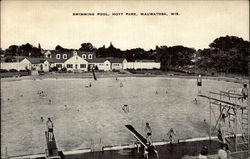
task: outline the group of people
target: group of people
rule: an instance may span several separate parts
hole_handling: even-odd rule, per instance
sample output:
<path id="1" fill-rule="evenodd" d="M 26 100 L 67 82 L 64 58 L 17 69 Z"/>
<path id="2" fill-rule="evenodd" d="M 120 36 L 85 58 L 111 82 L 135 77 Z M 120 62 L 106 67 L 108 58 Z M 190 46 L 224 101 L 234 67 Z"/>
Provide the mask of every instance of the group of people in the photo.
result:
<path id="1" fill-rule="evenodd" d="M 37 94 L 42 97 L 46 96 L 45 92 L 41 90 L 39 90 L 38 89 Z"/>
<path id="2" fill-rule="evenodd" d="M 153 144 L 152 143 L 151 137 L 152 135 L 152 131 L 151 127 L 148 122 L 146 122 L 145 129 L 146 137 L 148 146 L 149 145 Z M 172 127 L 168 132 L 167 135 L 169 139 L 171 145 L 172 145 L 174 140 L 174 136 L 177 136 L 176 133 Z M 178 141 L 179 143 L 179 140 Z"/>
<path id="3" fill-rule="evenodd" d="M 229 149 L 227 144 L 221 144 L 217 154 L 218 155 L 218 159 L 229 159 L 230 153 Z M 203 146 L 198 156 L 198 159 L 208 159 L 208 148 L 207 146 Z"/>
<path id="4" fill-rule="evenodd" d="M 46 120 L 46 125 L 48 133 L 48 141 L 51 142 L 53 141 L 53 131 L 54 125 L 51 119 L 52 118 L 48 118 L 47 122 Z M 44 122 L 44 118 L 42 116 L 41 118 L 41 122 Z"/>

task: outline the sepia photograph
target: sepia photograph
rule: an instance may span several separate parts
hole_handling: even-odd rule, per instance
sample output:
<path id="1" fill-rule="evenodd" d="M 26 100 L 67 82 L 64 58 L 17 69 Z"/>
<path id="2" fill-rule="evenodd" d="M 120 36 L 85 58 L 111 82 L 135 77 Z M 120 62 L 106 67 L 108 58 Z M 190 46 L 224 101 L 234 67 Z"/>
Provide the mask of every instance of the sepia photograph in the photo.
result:
<path id="1" fill-rule="evenodd" d="M 102 1 L 94 0 L 51 0 L 1 0 L 0 4 L 1 10 L 1 38 L 0 47 L 1 65 L 0 69 L 1 85 L 0 89 L 1 103 L 1 159 L 250 159 L 250 92 L 249 87 L 250 81 L 249 0 L 176 0 L 116 0 L 106 0 Z"/>

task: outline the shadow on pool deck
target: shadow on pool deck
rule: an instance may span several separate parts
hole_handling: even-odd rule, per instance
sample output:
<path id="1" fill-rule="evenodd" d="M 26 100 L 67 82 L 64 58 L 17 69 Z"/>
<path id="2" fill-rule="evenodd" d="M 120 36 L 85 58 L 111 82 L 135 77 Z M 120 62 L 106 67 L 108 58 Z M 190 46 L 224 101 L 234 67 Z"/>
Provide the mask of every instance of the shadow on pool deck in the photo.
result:
<path id="1" fill-rule="evenodd" d="M 184 142 L 182 142 L 178 144 L 173 144 L 172 149 L 170 145 L 170 144 L 163 145 L 159 146 L 156 146 L 159 156 L 159 158 L 177 159 L 181 159 L 184 156 L 188 155 L 189 156 L 198 156 L 203 146 L 207 146 L 208 148 L 209 154 L 217 154 L 218 150 L 220 146 L 220 143 L 216 141 L 211 141 L 207 140 L 205 141 Z M 73 155 L 65 156 L 66 159 L 83 159 L 81 158 L 88 159 L 132 159 L 143 158 L 143 150 L 138 153 L 137 152 L 137 148 L 133 148 L 131 149 L 115 150 L 99 152 L 93 152 L 75 155 Z"/>

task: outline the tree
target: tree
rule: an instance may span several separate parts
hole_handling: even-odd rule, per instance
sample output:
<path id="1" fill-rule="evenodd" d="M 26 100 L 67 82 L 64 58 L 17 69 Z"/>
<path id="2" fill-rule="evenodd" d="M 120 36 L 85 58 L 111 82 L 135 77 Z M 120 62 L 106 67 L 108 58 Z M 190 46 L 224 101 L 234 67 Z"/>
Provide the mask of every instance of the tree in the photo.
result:
<path id="1" fill-rule="evenodd" d="M 96 48 L 90 43 L 82 43 L 80 48 L 78 49 L 81 51 L 87 51 L 91 52 L 96 50 Z"/>
<path id="2" fill-rule="evenodd" d="M 210 44 L 210 48 L 207 49 L 203 49 L 200 53 L 200 58 L 201 58 L 198 62 L 198 66 L 204 68 L 208 68 L 215 69 L 215 70 L 227 73 L 235 73 L 248 74 L 248 64 L 250 56 L 250 43 L 247 41 L 245 41 L 241 38 L 233 36 L 228 36 L 224 37 L 220 37 L 216 39 Z"/>
<path id="3" fill-rule="evenodd" d="M 16 45 L 12 45 L 8 47 L 5 51 L 5 56 L 16 56 L 17 54 L 18 48 L 20 48 Z"/>
<path id="4" fill-rule="evenodd" d="M 157 60 L 161 61 L 161 67 L 163 70 L 167 70 L 170 68 L 178 66 L 183 66 L 191 64 L 191 61 L 195 52 L 195 49 L 182 46 L 171 46 L 173 47 L 162 46 L 160 47 L 156 46 L 156 53 L 155 55 Z"/>

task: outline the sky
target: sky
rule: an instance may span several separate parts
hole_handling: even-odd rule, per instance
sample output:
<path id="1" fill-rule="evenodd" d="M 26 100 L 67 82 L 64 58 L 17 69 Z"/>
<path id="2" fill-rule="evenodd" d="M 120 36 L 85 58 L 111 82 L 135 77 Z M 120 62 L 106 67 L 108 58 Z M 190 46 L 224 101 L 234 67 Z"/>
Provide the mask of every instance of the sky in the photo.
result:
<path id="1" fill-rule="evenodd" d="M 76 49 L 80 48 L 80 44 L 90 42 L 97 48 L 104 45 L 108 47 L 111 41 L 114 46 L 123 50 L 140 47 L 146 50 L 154 49 L 156 45 L 160 46 L 164 45 L 168 46 L 181 45 L 197 49 L 208 48 L 210 43 L 218 37 L 227 35 L 240 37 L 249 42 L 249 2 L 245 0 L 238 1 L 234 0 L 228 1 L 191 1 L 134 1 L 130 0 L 126 1 L 61 1 L 22 1 L 1 1 L 1 48 L 5 49 L 14 44 L 19 45 L 29 43 L 37 47 L 40 42 L 42 49 L 54 49 L 56 45 L 60 45 L 65 48 L 72 48 Z M 158 16 L 141 16 L 140 13 L 159 13 L 157 12 L 168 14 L 168 16 L 164 15 Z M 73 16 L 73 13 L 94 13 L 94 16 Z M 100 16 L 96 13 L 108 13 L 110 16 Z M 123 16 L 112 16 L 112 13 L 123 13 Z M 136 13 L 138 16 L 124 15 L 127 13 Z M 180 15 L 171 15 L 171 13 L 177 13 Z"/>

